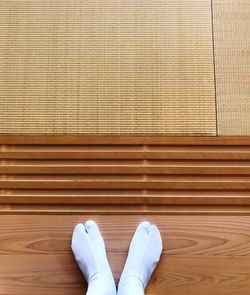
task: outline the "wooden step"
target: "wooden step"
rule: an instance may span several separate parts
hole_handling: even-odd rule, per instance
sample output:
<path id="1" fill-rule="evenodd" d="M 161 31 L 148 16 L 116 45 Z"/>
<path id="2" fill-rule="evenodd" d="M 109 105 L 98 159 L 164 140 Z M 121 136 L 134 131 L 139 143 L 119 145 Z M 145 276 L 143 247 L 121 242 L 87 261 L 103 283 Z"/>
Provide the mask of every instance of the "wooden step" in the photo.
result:
<path id="1" fill-rule="evenodd" d="M 0 136 L 0 204 L 13 203 L 20 203 L 65 204 L 65 202 L 72 202 L 76 204 L 122 204 L 126 203 L 135 204 L 189 204 L 250 204 L 250 138 L 245 137 L 116 137 L 102 136 L 98 137 L 84 136 Z"/>

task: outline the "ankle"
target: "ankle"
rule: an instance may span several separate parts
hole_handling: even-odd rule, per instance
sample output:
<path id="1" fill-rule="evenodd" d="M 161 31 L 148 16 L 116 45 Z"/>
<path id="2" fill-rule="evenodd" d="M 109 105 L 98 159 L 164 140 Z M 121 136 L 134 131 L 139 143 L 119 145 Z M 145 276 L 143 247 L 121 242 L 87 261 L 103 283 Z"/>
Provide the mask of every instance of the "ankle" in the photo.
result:
<path id="1" fill-rule="evenodd" d="M 127 274 L 122 277 L 122 282 L 123 283 L 119 284 L 118 291 L 118 295 L 144 295 L 144 290 L 145 288 L 142 280 L 141 279 L 141 278 L 134 274 Z"/>
<path id="2" fill-rule="evenodd" d="M 92 278 L 88 284 L 88 288 L 87 293 L 86 295 L 99 295 L 97 294 L 106 295 L 116 295 L 116 288 L 114 280 L 112 277 L 103 275 L 98 275 L 94 278 Z"/>

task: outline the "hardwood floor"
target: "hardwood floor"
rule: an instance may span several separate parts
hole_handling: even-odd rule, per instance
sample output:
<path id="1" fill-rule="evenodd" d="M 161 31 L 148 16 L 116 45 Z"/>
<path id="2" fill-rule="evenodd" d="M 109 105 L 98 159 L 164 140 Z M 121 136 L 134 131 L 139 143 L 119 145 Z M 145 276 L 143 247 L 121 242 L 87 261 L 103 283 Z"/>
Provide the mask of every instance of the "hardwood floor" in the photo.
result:
<path id="1" fill-rule="evenodd" d="M 94 218 L 99 225 L 104 237 L 111 266 L 117 283 L 121 273 L 133 233 L 138 223 L 146 219 L 158 225 L 163 236 L 164 250 L 160 263 L 147 288 L 146 295 L 225 295 L 248 295 L 250 288 L 250 195 L 249 187 L 250 179 L 250 139 L 246 138 L 125 138 L 41 137 L 0 137 L 1 148 L 0 211 L 0 295 L 84 294 L 85 282 L 74 260 L 70 247 L 71 236 L 75 224 Z"/>
<path id="2" fill-rule="evenodd" d="M 249 294 L 250 284 L 250 214 L 240 216 L 200 215 L 190 215 L 180 214 L 172 216 L 167 214 L 157 215 L 146 214 L 138 215 L 131 214 L 117 215 L 76 214 L 72 215 L 68 214 L 55 215 L 39 214 L 24 215 L 18 214 L 0 216 L 1 228 L 1 240 L 0 251 L 1 255 L 0 274 L 0 294 L 7 294 L 80 294 L 84 294 L 85 283 L 77 267 L 70 250 L 70 243 L 72 231 L 75 224 L 91 218 L 97 221 L 104 237 L 110 261 L 116 280 L 118 279 L 126 257 L 129 243 L 138 222 L 147 219 L 157 224 L 162 232 L 164 251 L 159 265 L 147 289 L 147 295 L 183 294 Z"/>

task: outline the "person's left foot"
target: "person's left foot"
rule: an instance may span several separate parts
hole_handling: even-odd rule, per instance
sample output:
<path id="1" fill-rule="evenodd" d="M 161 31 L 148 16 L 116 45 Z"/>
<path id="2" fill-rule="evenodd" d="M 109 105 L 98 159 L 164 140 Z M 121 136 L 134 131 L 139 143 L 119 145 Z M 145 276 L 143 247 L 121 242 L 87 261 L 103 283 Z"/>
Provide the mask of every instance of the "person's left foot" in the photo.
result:
<path id="1" fill-rule="evenodd" d="M 78 265 L 85 277 L 88 283 L 88 290 L 86 295 L 116 295 L 116 288 L 114 280 L 109 264 L 106 253 L 105 245 L 102 237 L 97 225 L 94 221 L 89 220 L 85 224 L 78 224 L 75 228 L 73 234 L 71 247 Z"/>

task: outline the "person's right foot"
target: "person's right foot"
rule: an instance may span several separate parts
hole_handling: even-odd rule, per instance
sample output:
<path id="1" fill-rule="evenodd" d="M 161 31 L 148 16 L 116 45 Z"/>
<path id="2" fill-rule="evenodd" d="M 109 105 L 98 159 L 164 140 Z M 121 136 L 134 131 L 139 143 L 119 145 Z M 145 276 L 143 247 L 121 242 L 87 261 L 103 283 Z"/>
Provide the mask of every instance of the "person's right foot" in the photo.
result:
<path id="1" fill-rule="evenodd" d="M 160 258 L 163 249 L 161 236 L 159 231 L 157 227 L 145 221 L 140 224 L 137 229 L 134 235 L 130 245 L 128 257 L 126 261 L 125 266 L 120 279 L 118 287 L 118 295 L 143 295 L 144 291 L 153 272 Z"/>

